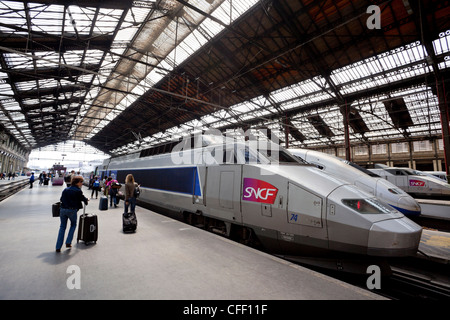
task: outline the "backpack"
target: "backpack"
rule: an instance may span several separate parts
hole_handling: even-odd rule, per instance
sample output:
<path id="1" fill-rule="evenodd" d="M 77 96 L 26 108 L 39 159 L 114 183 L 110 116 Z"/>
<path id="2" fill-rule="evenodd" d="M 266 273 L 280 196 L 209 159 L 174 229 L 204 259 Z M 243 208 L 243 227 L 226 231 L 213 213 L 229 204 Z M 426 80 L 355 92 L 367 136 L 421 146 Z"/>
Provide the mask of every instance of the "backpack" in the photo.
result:
<path id="1" fill-rule="evenodd" d="M 140 194 L 140 188 L 137 186 L 135 186 L 134 193 L 134 198 L 138 198 Z"/>
<path id="2" fill-rule="evenodd" d="M 97 179 L 95 182 L 94 180 L 93 187 L 94 187 L 98 188 L 100 185 L 100 183 Z"/>

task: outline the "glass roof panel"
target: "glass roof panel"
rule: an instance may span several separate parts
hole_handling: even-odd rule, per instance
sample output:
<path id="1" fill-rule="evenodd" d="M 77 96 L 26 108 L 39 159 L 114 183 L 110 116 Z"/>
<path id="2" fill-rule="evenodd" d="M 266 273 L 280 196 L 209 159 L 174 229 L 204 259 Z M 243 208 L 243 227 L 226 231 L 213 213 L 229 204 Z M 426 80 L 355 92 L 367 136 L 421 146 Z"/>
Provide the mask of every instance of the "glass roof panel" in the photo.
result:
<path id="1" fill-rule="evenodd" d="M 84 98 L 84 92 L 88 90 L 84 104 L 78 114 L 77 123 L 82 115 L 87 117 L 86 127 L 97 127 L 87 138 L 92 136 L 133 103 L 137 98 L 162 79 L 170 70 L 179 65 L 221 31 L 258 2 L 257 0 L 248 1 L 228 0 L 192 0 L 188 3 L 218 19 L 219 23 L 186 6 L 174 16 L 167 17 L 166 12 L 183 5 L 176 1 L 163 2 L 168 7 L 155 9 L 156 1 L 135 1 L 121 23 L 123 10 L 43 4 L 13 1 L 0 1 L 0 31 L 32 40 L 35 35 L 45 34 L 61 36 L 62 31 L 68 37 L 80 37 L 105 35 L 112 36 L 116 33 L 110 53 L 93 48 L 84 50 L 66 49 L 60 55 L 53 48 L 32 53 L 8 51 L 3 54 L 6 67 L 16 71 L 33 70 L 37 68 L 57 70 L 62 64 L 72 70 L 90 65 L 101 65 L 99 71 L 88 71 L 70 80 L 40 79 L 28 79 L 16 83 L 14 90 L 6 81 L 7 74 L 0 71 L 0 116 L 7 126 L 22 138 L 29 129 L 24 125 L 21 105 L 12 99 L 16 90 L 21 92 L 81 85 L 92 83 L 96 86 L 109 86 L 113 83 L 120 92 L 125 84 L 127 94 L 116 94 L 114 102 L 101 100 L 105 93 L 101 87 L 94 87 L 69 93 L 63 92 L 52 96 L 57 99 Z M 275 122 L 265 118 L 283 111 L 297 110 L 322 101 L 324 105 L 318 112 L 336 135 L 332 140 L 341 141 L 342 116 L 335 104 L 335 96 L 325 78 L 316 77 L 270 93 L 268 97 L 256 97 L 252 101 L 231 106 L 229 111 L 221 110 L 185 124 L 185 127 L 193 128 L 207 124 L 217 127 L 234 124 L 257 117 L 268 126 L 276 127 Z M 330 77 L 342 96 L 431 73 L 433 69 L 428 65 L 426 48 L 418 41 L 332 71 Z M 403 97 L 415 126 L 409 129 L 414 135 L 426 129 L 432 131 L 439 127 L 437 100 L 429 88 L 421 87 L 414 91 L 399 91 L 397 95 Z M 362 99 L 352 104 L 360 110 L 364 121 L 373 132 L 365 134 L 377 136 L 379 131 L 392 128 L 392 123 L 383 105 L 383 101 L 397 96 L 393 93 L 390 97 L 378 96 L 372 100 Z M 439 33 L 439 38 L 433 41 L 433 47 L 441 69 L 450 67 L 450 30 Z M 295 116 L 300 131 L 306 130 L 308 140 L 327 142 L 327 138 L 319 137 L 315 128 L 306 121 L 301 121 Z M 52 94 L 46 93 L 36 98 L 24 98 L 21 104 L 28 106 L 51 101 Z M 101 120 L 97 113 L 96 106 L 112 108 L 112 112 Z M 170 132 L 180 132 L 175 128 L 160 135 L 157 139 L 167 139 Z M 148 25 L 148 30 L 139 37 L 136 32 L 143 29 L 144 25 Z M 78 106 L 77 102 L 60 107 Z M 131 57 L 141 62 L 132 61 L 126 57 Z M 111 78 L 118 79 L 116 85 Z M 23 122 L 11 123 L 15 119 Z M 157 34 L 153 40 L 148 37 Z M 71 132 L 75 134 L 75 124 Z"/>

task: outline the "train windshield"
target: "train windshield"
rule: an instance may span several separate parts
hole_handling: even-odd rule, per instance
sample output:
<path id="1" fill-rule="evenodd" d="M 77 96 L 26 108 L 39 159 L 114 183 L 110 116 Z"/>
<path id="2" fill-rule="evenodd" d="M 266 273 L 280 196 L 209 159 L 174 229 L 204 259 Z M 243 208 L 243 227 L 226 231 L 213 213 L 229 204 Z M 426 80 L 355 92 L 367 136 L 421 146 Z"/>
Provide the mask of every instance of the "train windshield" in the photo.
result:
<path id="1" fill-rule="evenodd" d="M 405 169 L 401 169 L 409 175 L 418 175 L 425 176 L 424 174 L 419 171 L 407 168 Z"/>
<path id="2" fill-rule="evenodd" d="M 342 201 L 345 205 L 362 214 L 384 214 L 389 213 L 395 210 L 388 205 L 383 203 L 377 199 L 371 198 L 366 199 L 343 199 Z"/>
<path id="3" fill-rule="evenodd" d="M 343 160 L 343 162 L 351 166 L 368 175 L 372 177 L 378 177 L 380 176 L 370 171 L 369 170 L 362 167 L 353 162 L 347 160 Z"/>
<path id="4" fill-rule="evenodd" d="M 259 153 L 261 153 L 270 160 L 271 163 L 287 163 L 306 164 L 306 162 L 302 159 L 292 155 L 284 150 L 280 148 L 275 150 L 270 150 L 258 149 Z"/>
<path id="5" fill-rule="evenodd" d="M 435 177 L 431 175 L 418 170 L 415 170 L 411 169 L 409 170 L 413 173 L 410 173 L 415 175 L 422 176 Z"/>
<path id="6" fill-rule="evenodd" d="M 232 144 L 211 146 L 204 152 L 210 154 L 213 159 L 219 164 L 266 164 L 271 163 L 263 154 L 259 153 L 256 149 L 252 148 L 245 144 L 237 143 Z"/>

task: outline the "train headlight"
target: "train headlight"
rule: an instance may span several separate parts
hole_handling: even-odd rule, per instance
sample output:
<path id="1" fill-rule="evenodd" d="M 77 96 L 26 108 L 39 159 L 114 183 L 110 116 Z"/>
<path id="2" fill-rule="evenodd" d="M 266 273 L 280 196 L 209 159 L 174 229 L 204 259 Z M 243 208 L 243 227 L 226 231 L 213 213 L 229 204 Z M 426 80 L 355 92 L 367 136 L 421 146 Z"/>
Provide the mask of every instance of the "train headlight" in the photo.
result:
<path id="1" fill-rule="evenodd" d="M 347 206 L 361 214 L 381 214 L 392 213 L 393 209 L 389 206 L 375 199 L 370 198 L 366 199 L 342 199 L 342 203 Z"/>

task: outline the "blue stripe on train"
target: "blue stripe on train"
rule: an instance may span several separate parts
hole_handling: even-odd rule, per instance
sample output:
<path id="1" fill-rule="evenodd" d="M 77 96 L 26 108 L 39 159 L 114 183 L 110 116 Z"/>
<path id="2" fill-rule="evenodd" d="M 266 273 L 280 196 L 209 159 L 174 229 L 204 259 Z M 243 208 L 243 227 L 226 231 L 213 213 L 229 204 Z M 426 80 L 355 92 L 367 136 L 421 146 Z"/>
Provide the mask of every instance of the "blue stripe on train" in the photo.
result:
<path id="1" fill-rule="evenodd" d="M 417 211 L 409 210 L 398 207 L 391 204 L 390 205 L 390 206 L 397 210 L 406 216 L 419 216 L 421 213 L 420 209 L 419 211 Z"/>
<path id="2" fill-rule="evenodd" d="M 116 173 L 117 179 L 121 184 L 125 182 L 126 175 L 133 174 L 135 181 L 143 187 L 186 194 L 201 196 L 201 192 L 199 176 L 197 167 L 172 167 L 170 168 L 142 169 L 124 170 L 117 170 L 107 171 Z"/>

